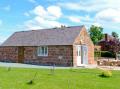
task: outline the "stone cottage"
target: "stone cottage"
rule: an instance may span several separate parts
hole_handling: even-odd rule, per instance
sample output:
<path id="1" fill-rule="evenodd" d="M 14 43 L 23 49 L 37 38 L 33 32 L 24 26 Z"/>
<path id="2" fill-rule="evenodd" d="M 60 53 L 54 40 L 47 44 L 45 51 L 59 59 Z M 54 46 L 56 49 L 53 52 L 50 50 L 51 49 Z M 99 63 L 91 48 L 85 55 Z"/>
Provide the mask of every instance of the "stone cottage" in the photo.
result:
<path id="1" fill-rule="evenodd" d="M 94 46 L 86 30 L 85 26 L 72 26 L 70 27 L 66 27 L 47 29 L 36 30 L 24 31 L 16 32 L 5 41 L 0 47 L 0 61 L 7 62 L 28 63 L 30 64 L 45 65 L 50 65 L 54 64 L 58 66 L 81 66 L 90 64 L 94 64 Z"/>

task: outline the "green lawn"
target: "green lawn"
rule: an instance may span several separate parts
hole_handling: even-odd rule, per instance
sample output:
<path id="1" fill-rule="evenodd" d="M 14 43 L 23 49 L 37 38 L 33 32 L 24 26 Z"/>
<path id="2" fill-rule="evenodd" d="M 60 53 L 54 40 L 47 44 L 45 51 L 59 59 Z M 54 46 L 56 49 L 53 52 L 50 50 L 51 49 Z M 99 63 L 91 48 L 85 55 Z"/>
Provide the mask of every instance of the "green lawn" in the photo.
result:
<path id="1" fill-rule="evenodd" d="M 54 75 L 51 75 L 51 73 L 49 69 L 29 69 L 15 68 L 11 68 L 11 69 L 9 72 L 7 68 L 0 68 L 0 89 L 120 89 L 120 71 L 113 71 L 113 76 L 109 78 L 103 78 L 99 77 L 99 75 L 101 72 L 100 70 L 94 69 L 60 69 L 56 69 Z M 32 79 L 36 72 L 37 72 L 37 75 L 35 79 L 33 84 L 29 85 L 28 82 L 29 81 Z"/>

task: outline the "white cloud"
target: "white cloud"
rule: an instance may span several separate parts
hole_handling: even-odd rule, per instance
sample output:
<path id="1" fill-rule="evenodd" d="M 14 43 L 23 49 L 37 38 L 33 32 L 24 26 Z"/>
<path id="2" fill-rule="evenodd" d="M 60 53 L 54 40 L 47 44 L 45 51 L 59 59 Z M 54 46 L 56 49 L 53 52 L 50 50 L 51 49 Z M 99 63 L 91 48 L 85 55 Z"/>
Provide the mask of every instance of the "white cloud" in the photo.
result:
<path id="1" fill-rule="evenodd" d="M 33 20 L 29 20 L 25 22 L 24 23 L 24 29 L 28 29 L 30 30 L 33 29 L 31 30 L 36 29 L 40 29 L 44 28 Z"/>
<path id="2" fill-rule="evenodd" d="M 65 9 L 65 10 L 70 12 L 71 11 L 72 13 L 71 14 L 74 14 L 75 13 L 75 15 L 70 15 L 70 16 L 67 16 L 67 19 L 69 19 L 70 21 L 72 21 L 72 22 L 76 22 L 77 25 L 77 22 L 79 23 L 79 21 L 77 21 L 79 19 L 80 20 L 80 23 L 84 24 L 90 27 L 93 24 L 98 26 L 102 26 L 103 28 L 105 28 L 105 29 L 113 29 L 114 28 L 114 29 L 117 29 L 120 28 L 120 25 L 117 25 L 120 24 L 120 0 L 116 0 L 116 1 L 115 0 L 74 0 L 75 1 L 71 0 L 71 1 L 66 1 L 66 2 L 58 2 L 57 5 L 59 5 L 61 8 Z M 89 14 L 89 15 L 84 16 L 86 13 Z M 77 20 L 73 21 L 73 19 L 77 18 Z M 70 20 L 71 18 L 70 18 L 72 16 L 72 20 Z M 79 15 L 77 15 L 79 13 Z M 81 13 L 83 13 L 81 14 Z M 81 15 L 79 16 L 79 15 Z M 91 15 L 89 16 L 89 15 Z M 120 31 L 119 31 L 120 32 Z"/>
<path id="3" fill-rule="evenodd" d="M 73 22 L 77 23 L 84 22 L 92 22 L 93 20 L 89 15 L 81 16 L 76 15 L 72 15 L 70 16 L 66 16 L 66 18 Z"/>
<path id="4" fill-rule="evenodd" d="M 40 6 L 37 6 L 32 10 L 28 12 L 29 15 L 33 15 L 34 17 L 34 18 L 25 22 L 24 25 L 29 29 L 38 29 L 45 28 L 54 27 L 58 27 L 62 25 L 64 25 L 58 21 L 59 19 L 60 17 L 61 19 L 62 13 L 61 8 L 57 6 L 50 6 L 46 8 L 42 7 L 44 6 L 38 5 Z"/>
<path id="5" fill-rule="evenodd" d="M 92 22 L 94 20 L 88 15 L 84 15 L 86 16 L 80 16 L 80 19 L 85 22 Z"/>
<path id="6" fill-rule="evenodd" d="M 71 16 L 67 18 L 69 19 L 69 20 L 73 22 L 78 23 L 80 22 L 80 18 L 78 18 L 74 16 Z"/>
<path id="7" fill-rule="evenodd" d="M 100 23 L 96 22 L 91 25 L 94 25 L 100 27 L 102 26 Z"/>
<path id="8" fill-rule="evenodd" d="M 58 5 L 66 9 L 76 11 L 80 11 L 80 10 L 89 12 L 93 11 L 91 12 L 96 11 L 103 9 L 104 7 L 102 3 L 99 1 L 97 4 L 94 0 L 94 2 L 86 3 L 86 4 L 83 2 L 70 2 L 62 3 L 58 3 Z M 89 2 L 89 1 L 88 0 L 88 2 Z"/>
<path id="9" fill-rule="evenodd" d="M 62 14 L 61 9 L 60 7 L 56 6 L 49 6 L 47 9 L 48 13 L 58 18 L 60 18 Z"/>
<path id="10" fill-rule="evenodd" d="M 38 16 L 37 15 L 34 19 L 26 21 L 25 24 L 26 28 L 29 29 L 38 29 L 47 28 L 56 27 L 60 27 L 62 24 L 63 26 L 63 24 L 59 22 L 54 20 L 50 20 L 44 19 Z"/>
<path id="11" fill-rule="evenodd" d="M 114 9 L 108 8 L 110 9 L 105 9 L 97 13 L 95 19 L 98 21 L 102 21 L 111 22 L 120 23 L 120 10 L 116 9 Z"/>
<path id="12" fill-rule="evenodd" d="M 35 7 L 35 9 L 30 12 L 32 13 L 46 19 L 52 19 L 52 20 L 60 18 L 62 16 L 62 12 L 60 7 L 56 6 L 51 6 L 47 7 L 47 8 L 46 10 L 43 6 L 39 5 L 40 6 Z"/>
<path id="13" fill-rule="evenodd" d="M 43 16 L 47 15 L 47 13 L 44 8 L 44 7 L 40 5 L 36 7 L 35 7 L 33 11 L 31 11 L 32 13 L 39 16 Z"/>
<path id="14" fill-rule="evenodd" d="M 77 1 L 75 2 L 71 1 L 62 3 L 63 2 L 58 3 L 58 5 L 65 9 L 76 11 L 82 11 L 80 10 L 90 12 L 95 12 L 108 8 L 115 8 L 113 9 L 117 8 L 120 8 L 119 5 L 120 7 L 120 0 L 114 1 L 116 0 L 86 0 L 86 2 L 83 0 L 79 1 Z"/>
<path id="15" fill-rule="evenodd" d="M 39 17 L 35 17 L 35 19 L 34 19 L 37 23 L 42 25 L 43 27 L 47 27 L 45 26 L 50 27 L 55 27 L 55 26 L 59 27 L 61 24 L 62 26 L 62 24 L 54 20 L 50 20 L 44 19 L 38 16 Z M 46 23 L 46 24 L 45 25 L 45 23 Z"/>

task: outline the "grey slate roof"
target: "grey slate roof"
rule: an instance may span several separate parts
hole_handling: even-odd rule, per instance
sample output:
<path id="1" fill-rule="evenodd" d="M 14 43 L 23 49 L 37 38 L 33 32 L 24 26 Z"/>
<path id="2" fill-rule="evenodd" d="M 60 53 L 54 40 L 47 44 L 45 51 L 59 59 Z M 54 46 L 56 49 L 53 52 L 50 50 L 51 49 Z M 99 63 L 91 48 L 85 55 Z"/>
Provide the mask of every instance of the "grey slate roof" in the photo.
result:
<path id="1" fill-rule="evenodd" d="M 65 27 L 64 29 L 58 28 L 47 29 L 37 30 L 26 31 L 16 32 L 5 41 L 1 46 L 35 46 L 50 45 L 72 45 L 75 39 L 79 34 L 81 30 L 84 27 L 82 26 L 73 26 L 69 27 Z"/>

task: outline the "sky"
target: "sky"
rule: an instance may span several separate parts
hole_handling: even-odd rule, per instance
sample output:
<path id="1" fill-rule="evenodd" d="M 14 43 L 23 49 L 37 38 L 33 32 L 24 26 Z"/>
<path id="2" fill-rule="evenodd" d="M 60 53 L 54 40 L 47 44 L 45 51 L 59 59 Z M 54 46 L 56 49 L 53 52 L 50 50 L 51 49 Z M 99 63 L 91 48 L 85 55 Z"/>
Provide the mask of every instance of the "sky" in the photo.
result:
<path id="1" fill-rule="evenodd" d="M 85 25 L 88 30 L 92 24 L 93 25 L 104 27 L 103 28 L 104 33 L 112 34 L 110 33 L 113 31 L 114 31 L 118 33 L 120 36 L 120 0 L 0 0 L 0 43 L 2 43 L 4 41 L 11 35 L 15 32 L 20 31 L 32 30 L 48 28 L 59 27 L 62 25 L 69 26 L 74 26 Z"/>

